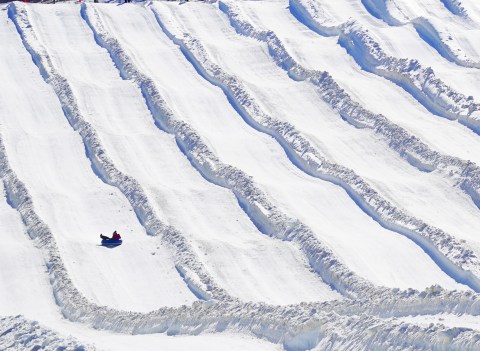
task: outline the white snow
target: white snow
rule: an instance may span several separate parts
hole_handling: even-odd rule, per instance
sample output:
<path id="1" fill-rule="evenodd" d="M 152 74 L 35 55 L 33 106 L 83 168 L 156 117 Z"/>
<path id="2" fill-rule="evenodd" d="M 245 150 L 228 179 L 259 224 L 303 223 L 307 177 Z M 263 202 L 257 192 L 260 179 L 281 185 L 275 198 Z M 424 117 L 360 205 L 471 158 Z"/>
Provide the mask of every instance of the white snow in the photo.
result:
<path id="1" fill-rule="evenodd" d="M 46 222 L 54 234 L 71 277 L 80 290 L 89 298 L 100 304 L 125 309 L 148 311 L 163 305 L 178 306 L 195 300 L 176 270 L 169 252 L 145 234 L 145 230 L 140 226 L 128 203 L 117 189 L 104 184 L 95 174 L 85 154 L 85 150 L 78 135 L 72 130 L 64 116 L 53 92 L 43 81 L 27 52 L 22 49 L 20 40 L 12 23 L 4 20 L 1 25 L 2 66 L 2 80 L 8 87 L 1 96 L 1 112 L 2 134 L 11 165 L 30 191 L 38 213 Z M 99 233 L 108 234 L 116 229 L 131 243 L 113 251 L 99 246 Z"/>
<path id="2" fill-rule="evenodd" d="M 440 324 L 452 327 L 456 327 L 467 328 L 478 330 L 480 329 L 480 319 L 476 316 L 463 315 L 445 314 L 439 314 L 435 315 L 410 316 L 399 318 L 400 320 L 421 325 Z"/>
<path id="3" fill-rule="evenodd" d="M 158 129 L 143 102 L 140 93 L 132 84 L 121 79 L 110 58 L 94 41 L 91 30 L 78 14 L 78 9 L 62 6 L 58 9 L 35 5 L 31 10 L 34 26 L 38 25 L 38 37 L 52 50 L 50 54 L 57 60 L 62 62 L 60 72 L 68 79 L 74 90 L 78 92 L 80 109 L 98 133 L 110 157 L 121 171 L 134 177 L 144 188 L 156 211 L 163 220 L 173 225 L 190 238 L 196 241 L 195 247 L 206 266 L 226 289 L 233 295 L 247 300 L 289 303 L 336 297 L 332 292 L 304 267 L 307 265 L 291 245 L 267 238 L 259 233 L 240 207 L 232 193 L 208 182 L 192 167 L 179 148 L 172 137 Z M 85 47 L 77 52 L 77 42 L 84 43 Z M 131 18 L 135 8 L 124 14 Z M 225 257 L 233 257 L 231 265 L 226 262 Z M 131 32 L 123 21 L 119 17 L 119 23 Z M 137 28 L 138 32 L 145 36 L 145 31 Z M 54 11 L 62 16 L 53 16 Z"/>
<path id="4" fill-rule="evenodd" d="M 286 171 L 279 169 L 278 162 L 271 164 L 283 154 L 278 145 L 275 158 L 268 155 L 252 165 L 251 159 L 259 159 L 262 150 L 249 139 L 248 146 L 239 148 L 234 137 L 244 140 L 249 137 L 240 135 L 240 127 L 230 127 L 229 147 L 221 148 L 219 142 L 213 147 L 217 150 L 224 150 L 222 156 L 229 164 L 234 164 L 241 154 L 250 151 L 239 165 L 265 187 L 267 192 L 293 216 L 305 222 L 344 260 L 361 275 L 378 284 L 397 287 L 415 286 L 422 288 L 411 280 L 419 278 L 410 274 L 415 267 L 425 266 L 418 272 L 427 272 L 431 266 L 428 258 L 413 262 L 411 268 L 403 261 L 404 253 L 414 249 L 410 242 L 395 233 L 385 230 L 360 211 L 347 195 L 339 187 L 299 174 L 284 155 L 282 162 L 283 168 L 290 166 Z M 228 25 L 226 18 L 212 8 L 194 4 L 188 9 L 180 12 L 173 6 L 168 6 L 173 16 L 179 16 L 170 21 L 192 26 L 190 30 L 194 32 L 226 69 L 231 69 L 233 73 L 247 83 L 264 108 L 274 116 L 290 121 L 301 128 L 315 144 L 325 146 L 320 150 L 336 161 L 348 160 L 347 166 L 352 166 L 351 161 L 374 173 L 367 178 L 375 177 L 387 181 L 395 181 L 395 185 L 391 187 L 396 189 L 404 184 L 399 176 L 402 162 L 388 160 L 385 150 L 378 142 L 368 140 L 363 133 L 347 126 L 336 116 L 325 121 L 319 118 L 333 114 L 316 96 L 314 89 L 305 84 L 292 81 L 265 56 L 265 50 L 255 42 L 237 35 Z M 214 134 L 213 125 L 205 129 L 213 138 L 217 135 L 227 136 L 225 115 L 222 115 L 222 131 Z M 415 181 L 431 186 L 429 182 L 419 180 L 418 172 L 405 165 Z M 409 189 L 398 197 L 402 199 L 416 196 L 414 189 Z M 381 166 L 396 166 L 390 174 L 382 172 Z M 371 260 L 366 260 L 358 252 L 367 253 Z M 266 168 L 272 172 L 266 175 L 258 173 Z M 378 262 L 382 262 L 383 272 L 379 271 Z M 219 49 L 227 45 L 229 49 L 224 51 Z M 168 12 L 158 5 L 163 14 Z M 417 257 L 421 258 L 423 254 L 419 251 Z M 243 122 L 237 117 L 234 122 Z M 379 163 L 378 158 L 387 158 Z M 227 141 L 219 140 L 224 146 Z M 266 165 L 260 169 L 257 164 Z M 269 77 L 268 82 L 264 82 L 265 77 Z"/>
<path id="5" fill-rule="evenodd" d="M 417 3 L 405 0 L 281 0 L 241 1 L 226 0 L 202 2 L 141 2 L 133 4 L 7 4 L 0 7 L 0 193 L 0 350 L 62 350 L 371 350 L 480 350 L 480 241 L 477 233 L 480 226 L 480 123 L 479 52 L 480 8 L 473 0 L 430 0 Z M 117 229 L 125 242 L 117 248 L 100 247 L 99 234 L 109 235 Z"/>
<path id="6" fill-rule="evenodd" d="M 289 10 L 277 2 L 242 2 L 240 7 L 255 25 L 275 32 L 285 45 L 290 54 L 301 64 L 310 69 L 329 71 L 335 80 L 356 100 L 373 112 L 385 115 L 388 119 L 411 132 L 432 148 L 447 154 L 480 163 L 479 154 L 473 151 L 480 147 L 480 138 L 465 127 L 433 116 L 407 93 L 396 85 L 363 70 L 349 57 L 333 38 L 323 37 L 309 31 L 290 14 Z M 317 142 L 324 152 L 342 164 L 352 168 L 375 185 L 388 199 L 415 214 L 419 215 L 429 223 L 470 241 L 472 247 L 479 248 L 477 229 L 480 224 L 480 214 L 477 207 L 462 190 L 453 188 L 445 182 L 445 178 L 433 173 L 420 173 L 388 151 L 381 139 L 373 142 L 365 141 L 365 131 L 352 129 L 337 115 L 326 112 L 316 112 L 314 104 L 310 102 L 311 110 L 304 112 L 305 126 L 304 131 L 310 135 L 310 139 Z M 277 116 L 287 115 L 288 108 L 298 101 L 288 104 L 274 104 L 273 113 Z M 295 107 L 296 111 L 304 111 L 309 102 L 304 100 Z M 296 127 L 302 128 L 301 116 L 295 116 Z M 319 119 L 328 115 L 332 117 L 327 120 L 312 121 L 312 115 Z M 311 100 L 318 106 L 319 98 L 312 96 Z M 324 123 L 329 123 L 329 128 L 322 133 Z M 353 152 L 356 157 L 350 157 Z M 439 207 L 439 202 L 445 205 Z"/>

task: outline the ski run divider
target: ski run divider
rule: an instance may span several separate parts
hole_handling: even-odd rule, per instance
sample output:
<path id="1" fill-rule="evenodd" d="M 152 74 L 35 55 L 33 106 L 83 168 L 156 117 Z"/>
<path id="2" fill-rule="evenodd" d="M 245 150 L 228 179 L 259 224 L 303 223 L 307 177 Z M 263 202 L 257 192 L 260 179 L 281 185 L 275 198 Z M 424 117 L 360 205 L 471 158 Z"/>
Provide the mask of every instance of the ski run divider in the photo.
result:
<path id="1" fill-rule="evenodd" d="M 50 228 L 43 222 L 35 211 L 31 197 L 24 183 L 20 181 L 8 162 L 6 150 L 0 135 L 0 178 L 5 189 L 7 203 L 18 212 L 29 236 L 37 247 L 42 251 L 45 261 L 56 304 L 60 307 L 63 316 L 71 321 L 84 323 L 96 329 L 104 329 L 122 333 L 136 334 L 155 333 L 182 334 L 197 335 L 202 332 L 225 331 L 228 327 L 236 331 L 251 332 L 274 343 L 286 342 L 287 337 L 293 338 L 302 331 L 297 331 L 305 322 L 304 309 L 268 306 L 264 304 L 240 304 L 237 300 L 228 299 L 215 303 L 211 301 L 195 301 L 191 306 L 171 307 L 163 307 L 155 311 L 144 313 L 123 311 L 91 303 L 77 290 L 69 276 Z M 328 320 L 322 311 L 322 324 Z M 308 344 L 316 343 L 314 339 L 308 338 Z M 282 316 L 292 317 L 286 322 Z M 10 5 L 10 7 L 18 7 L 22 5 Z M 313 318 L 312 313 L 305 314 Z"/>
<path id="2" fill-rule="evenodd" d="M 397 152 L 413 166 L 422 171 L 430 172 L 436 170 L 450 178 L 464 190 L 471 198 L 478 208 L 480 205 L 480 167 L 473 162 L 443 154 L 431 149 L 417 137 L 398 125 L 388 120 L 385 116 L 369 111 L 353 100 L 334 80 L 328 72 L 324 72 L 306 69 L 296 62 L 289 54 L 280 40 L 273 32 L 257 30 L 237 13 L 227 11 L 225 3 L 221 2 L 220 7 L 226 9 L 235 29 L 241 33 L 258 39 L 267 43 L 270 53 L 277 65 L 288 71 L 289 75 L 295 80 L 308 80 L 318 88 L 324 101 L 340 114 L 343 119 L 358 128 L 369 128 L 387 140 L 389 147 Z M 300 6 L 307 6 L 299 2 L 308 0 L 290 0 L 291 10 L 297 13 Z M 475 119 L 475 123 L 469 127 L 480 133 L 480 119 Z M 455 93 L 451 91 L 446 94 L 452 97 Z M 475 104 L 475 109 L 480 109 L 480 104 Z M 380 50 L 377 44 L 373 43 L 372 46 Z M 307 12 L 306 7 L 302 7 L 302 12 Z"/>
<path id="3" fill-rule="evenodd" d="M 418 17 L 410 21 L 419 35 L 425 42 L 431 46 L 443 57 L 447 60 L 452 62 L 460 66 L 470 68 L 480 68 L 480 61 L 475 61 L 464 52 L 459 46 L 451 47 L 447 42 L 443 40 L 439 32 L 429 20 L 423 17 Z"/>
<path id="4" fill-rule="evenodd" d="M 260 231 L 268 236 L 297 243 L 314 270 L 322 279 L 326 283 L 342 294 L 348 297 L 356 297 L 376 289 L 371 283 L 355 274 L 335 256 L 333 252 L 319 240 L 309 227 L 298 220 L 289 217 L 278 209 L 255 184 L 252 178 L 240 169 L 224 163 L 213 153 L 203 141 L 197 131 L 185 122 L 177 118 L 159 92 L 153 80 L 140 71 L 118 41 L 105 28 L 98 12 L 93 7 L 83 4 L 81 12 L 83 17 L 92 30 L 99 45 L 107 50 L 123 78 L 134 81 L 142 92 L 156 125 L 164 131 L 175 136 L 177 143 L 192 165 L 207 181 L 230 190 L 234 193 L 244 211 Z"/>
<path id="5" fill-rule="evenodd" d="M 480 314 L 480 295 L 469 292 L 448 292 L 436 286 L 419 293 L 414 290 L 399 292 L 398 296 L 386 293 L 381 300 L 367 299 L 362 301 L 342 300 L 320 303 L 303 303 L 287 306 L 271 306 L 261 303 L 241 303 L 235 300 L 215 302 L 196 301 L 190 306 L 166 307 L 147 313 L 121 311 L 91 303 L 75 288 L 68 274 L 51 231 L 36 213 L 30 196 L 25 186 L 10 167 L 3 142 L 0 135 L 0 176 L 6 191 L 7 200 L 11 207 L 17 210 L 26 228 L 27 233 L 44 255 L 55 299 L 64 316 L 72 321 L 86 324 L 93 328 L 109 330 L 120 333 L 137 334 L 158 333 L 194 335 L 225 331 L 249 333 L 273 343 L 282 344 L 286 350 L 307 350 L 322 342 L 333 343 L 336 350 L 363 350 L 368 346 L 383 348 L 415 346 L 416 350 L 428 350 L 432 345 L 447 346 L 452 350 L 474 350 L 480 338 L 480 333 L 466 328 L 450 328 L 440 325 L 425 327 L 365 314 L 366 310 L 376 312 L 376 302 L 382 302 L 380 314 L 387 316 L 402 316 L 422 312 L 442 312 Z M 20 317 L 0 317 L 0 330 L 6 323 L 8 328 L 4 333 L 30 329 L 29 322 Z"/>
<path id="6" fill-rule="evenodd" d="M 345 121 L 358 128 L 369 128 L 384 138 L 388 142 L 388 146 L 420 171 L 430 172 L 435 170 L 452 179 L 455 184 L 460 184 L 461 188 L 468 194 L 476 205 L 480 208 L 480 167 L 473 162 L 443 154 L 431 149 L 417 137 L 411 134 L 405 129 L 390 121 L 383 115 L 374 113 L 366 109 L 362 105 L 351 98 L 326 71 L 309 70 L 300 65 L 288 52 L 283 44 L 273 31 L 257 29 L 242 16 L 240 11 L 232 2 L 219 1 L 219 8 L 227 15 L 233 28 L 240 34 L 266 43 L 269 49 L 269 54 L 277 65 L 286 71 L 292 79 L 299 81 L 307 81 L 313 84 L 319 91 L 323 100 L 333 109 L 338 112 Z"/>
<path id="7" fill-rule="evenodd" d="M 419 101 L 415 87 L 411 87 L 412 93 L 401 84 L 409 84 L 418 87 L 422 84 L 430 88 L 423 92 L 431 101 L 422 102 L 425 106 L 441 116 L 452 119 L 458 116 L 459 121 L 470 127 L 468 118 L 473 111 L 479 111 L 479 105 L 469 96 L 465 101 L 465 96 L 456 92 L 440 80 L 435 78 L 434 72 L 429 68 L 423 68 L 417 60 L 398 59 L 387 55 L 375 41 L 368 34 L 368 30 L 360 27 L 357 33 L 351 34 L 347 28 L 350 24 L 348 22 L 338 26 L 338 35 L 340 35 L 340 44 L 342 44 L 342 35 L 351 36 L 359 35 L 365 37 L 364 46 L 374 45 L 368 49 L 371 62 L 362 64 L 354 53 L 350 53 L 363 68 L 379 75 L 385 74 L 385 78 L 390 79 L 408 91 Z M 418 17 L 406 22 L 401 22 L 390 15 L 385 5 L 385 0 L 363 0 L 362 3 L 371 14 L 392 26 L 399 26 L 411 23 L 421 38 L 439 52 L 442 57 L 463 67 L 480 68 L 480 62 L 470 59 L 460 47 L 453 48 L 441 38 L 439 31 L 425 17 Z M 406 77 L 389 77 L 383 69 L 399 65 L 398 71 L 404 70 L 407 65 L 410 70 L 415 70 L 420 73 L 411 72 L 408 77 L 404 72 L 395 72 L 398 76 L 402 75 Z M 440 103 L 440 108 L 432 107 L 435 103 Z M 375 71 L 375 66 L 381 66 L 379 72 Z M 480 115 L 475 113 L 477 122 Z M 455 104 L 464 106 L 456 108 Z M 426 78 L 417 78 L 422 75 Z M 401 82 L 408 79 L 407 83 Z M 450 2 L 456 4 L 455 0 Z M 316 24 L 311 24 L 314 28 Z M 416 79 L 421 80 L 416 83 Z"/>
<path id="8" fill-rule="evenodd" d="M 456 120 L 480 135 L 480 104 L 474 101 L 472 96 L 466 96 L 452 88 L 436 77 L 432 67 L 424 68 L 417 59 L 400 59 L 387 55 L 378 43 L 370 36 L 369 31 L 354 20 L 349 20 L 335 27 L 327 27 L 320 22 L 324 20 L 316 15 L 321 12 L 314 0 L 289 0 L 291 13 L 302 23 L 315 32 L 323 36 L 332 36 L 332 32 L 339 37 L 338 42 L 354 59 L 362 69 L 387 79 L 400 86 L 431 112 L 439 116 L 452 120 Z"/>
<path id="9" fill-rule="evenodd" d="M 475 350 L 480 340 L 480 333 L 466 328 L 449 328 L 439 324 L 426 327 L 364 314 L 368 311 L 390 317 L 395 317 L 421 313 L 467 313 L 480 316 L 480 295 L 469 292 L 450 292 L 437 287 L 432 287 L 420 293 L 414 290 L 401 291 L 397 289 L 385 290 L 383 294 L 356 301 L 346 299 L 320 303 L 304 303 L 287 306 L 271 306 L 261 303 L 241 303 L 237 300 L 227 299 L 215 303 L 211 301 L 196 301 L 192 305 L 175 308 L 164 307 L 148 313 L 121 311 L 91 303 L 75 288 L 63 263 L 53 235 L 48 227 L 38 216 L 26 187 L 10 167 L 4 145 L 0 134 L 0 176 L 6 191 L 7 201 L 11 207 L 17 210 L 26 228 L 27 233 L 44 255 L 55 299 L 65 317 L 73 321 L 84 323 L 97 329 L 104 329 L 122 333 L 138 334 L 157 333 L 197 335 L 201 333 L 230 331 L 248 333 L 274 343 L 281 344 L 289 351 L 306 350 L 318 345 L 337 350 L 363 350 L 368 347 L 381 349 L 400 350 L 410 347 L 420 350 L 430 350 L 434 346 L 439 349 L 460 350 Z M 22 4 L 11 4 L 8 9 L 11 18 L 15 18 L 26 8 Z M 22 317 L 0 319 L 0 325 L 13 322 L 17 326 L 23 323 Z M 13 331 L 12 326 L 4 332 Z"/>
<path id="10" fill-rule="evenodd" d="M 361 209 L 384 227 L 403 235 L 412 240 L 424 250 L 441 269 L 455 280 L 468 286 L 479 293 L 480 290 L 480 268 L 477 257 L 474 252 L 443 231 L 409 215 L 386 200 L 365 181 L 352 170 L 330 161 L 323 157 L 315 147 L 289 123 L 280 121 L 262 111 L 254 99 L 248 92 L 239 79 L 227 73 L 210 58 L 200 41 L 182 30 L 176 23 L 168 22 L 176 33 L 166 28 L 157 9 L 152 5 L 152 9 L 160 26 L 168 37 L 179 46 L 182 52 L 195 68 L 199 74 L 212 84 L 221 88 L 232 105 L 247 123 L 257 130 L 273 137 L 283 148 L 291 161 L 300 169 L 307 174 L 330 182 L 343 188 Z"/>
<path id="11" fill-rule="evenodd" d="M 307 81 L 313 84 L 321 94 L 322 99 L 346 121 L 357 128 L 368 128 L 383 137 L 388 142 L 388 146 L 420 171 L 430 172 L 436 170 L 453 180 L 455 184 L 460 184 L 462 189 L 469 195 L 476 205 L 480 208 L 480 168 L 473 162 L 463 160 L 457 157 L 448 156 L 431 149 L 417 137 L 398 125 L 390 121 L 384 115 L 372 113 L 350 97 L 327 72 L 307 69 L 302 66 L 290 55 L 281 41 L 273 31 L 257 29 L 242 16 L 240 11 L 232 2 L 220 1 L 218 6 L 228 17 L 232 26 L 239 34 L 259 40 L 268 45 L 270 55 L 276 64 L 287 72 L 292 79 L 299 81 Z"/>
<path id="12" fill-rule="evenodd" d="M 385 138 L 390 148 L 397 152 L 413 166 L 422 171 L 430 172 L 436 170 L 450 178 L 464 190 L 472 199 L 476 205 L 480 208 L 480 168 L 475 163 L 440 153 L 431 149 L 417 137 L 411 134 L 406 130 L 388 120 L 385 116 L 369 111 L 353 100 L 334 80 L 328 73 L 304 68 L 290 55 L 279 38 L 272 31 L 257 29 L 242 16 L 240 10 L 231 2 L 219 1 L 219 7 L 228 17 L 232 26 L 239 34 L 253 38 L 266 43 L 268 47 L 268 52 L 276 64 L 287 72 L 292 79 L 303 81 L 310 81 L 319 91 L 323 100 L 342 116 L 344 120 L 358 128 L 368 128 Z M 449 237 L 454 241 L 454 237 Z"/>
<path id="13" fill-rule="evenodd" d="M 426 43 L 432 47 L 443 57 L 449 61 L 453 62 L 459 66 L 476 68 L 480 68 L 480 62 L 472 59 L 459 47 L 452 48 L 447 41 L 442 40 L 440 33 L 428 19 L 423 17 L 417 17 L 406 22 L 402 22 L 390 15 L 389 11 L 386 5 L 386 0 L 362 0 L 362 3 L 368 12 L 377 18 L 383 21 L 390 26 L 402 26 L 411 23 L 419 35 Z"/>
<path id="14" fill-rule="evenodd" d="M 79 133 L 85 146 L 86 154 L 90 161 L 95 174 L 105 183 L 118 188 L 127 199 L 135 212 L 139 221 L 149 235 L 158 236 L 173 251 L 175 259 L 175 266 L 189 288 L 197 296 L 204 300 L 215 299 L 231 299 L 232 297 L 216 284 L 211 276 L 207 273 L 184 236 L 175 228 L 160 221 L 141 186 L 134 178 L 119 171 L 107 154 L 94 128 L 83 118 L 73 92 L 66 78 L 60 75 L 54 66 L 48 53 L 36 36 L 35 32 L 29 20 L 26 5 L 12 4 L 8 8 L 9 17 L 15 25 L 25 47 L 32 57 L 33 61 L 38 68 L 45 82 L 51 86 L 56 94 L 62 107 L 65 116 L 73 129 Z"/>

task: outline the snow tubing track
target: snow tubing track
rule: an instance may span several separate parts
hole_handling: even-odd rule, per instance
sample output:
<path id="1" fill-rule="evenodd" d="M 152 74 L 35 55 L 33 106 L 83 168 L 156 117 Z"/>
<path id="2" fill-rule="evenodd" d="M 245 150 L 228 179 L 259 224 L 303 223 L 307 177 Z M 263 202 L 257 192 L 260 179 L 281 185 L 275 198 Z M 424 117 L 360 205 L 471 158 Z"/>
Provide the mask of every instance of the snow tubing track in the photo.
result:
<path id="1" fill-rule="evenodd" d="M 207 256 L 187 234 L 170 223 L 170 219 L 155 207 L 152 194 L 141 181 L 126 173 L 105 140 L 80 103 L 85 98 L 77 88 L 79 84 L 62 73 L 63 64 L 39 33 L 45 30 L 36 21 L 31 6 L 58 6 L 14 3 L 2 6 L 2 15 L 33 62 L 36 71 L 48 88 L 71 129 L 78 135 L 93 174 L 106 186 L 114 188 L 124 199 L 142 228 L 170 252 L 175 270 L 195 297 L 196 302 L 178 307 L 165 306 L 160 299 L 156 310 L 148 312 L 134 312 L 102 305 L 86 297 L 69 271 L 68 257 L 63 246 L 35 200 L 35 192 L 18 175 L 15 146 L 0 123 L 0 171 L 5 203 L 19 218 L 25 232 L 44 261 L 46 278 L 54 302 L 63 318 L 99 333 L 103 330 L 124 335 L 145 334 L 192 335 L 199 338 L 207 334 L 237 333 L 272 343 L 286 350 L 480 350 L 480 324 L 417 323 L 411 316 L 426 319 L 436 315 L 475 319 L 480 317 L 480 257 L 475 246 L 404 208 L 385 190 L 374 186 L 370 180 L 321 150 L 312 134 L 303 133 L 294 123 L 271 114 L 266 103 L 240 78 L 229 72 L 215 52 L 192 29 L 176 20 L 172 14 L 188 16 L 187 5 L 198 11 L 214 11 L 238 37 L 262 45 L 269 60 L 294 82 L 306 82 L 316 89 L 319 99 L 352 128 L 371 130 L 386 147 L 417 172 L 435 173 L 454 186 L 473 206 L 476 215 L 480 206 L 480 168 L 473 162 L 436 149 L 409 130 L 372 111 L 343 89 L 330 73 L 309 68 L 297 59 L 274 31 L 259 27 L 243 12 L 239 3 L 224 0 L 198 3 L 139 3 L 126 6 L 154 19 L 154 28 L 168 40 L 178 56 L 192 68 L 191 72 L 207 87 L 221 93 L 229 108 L 257 135 L 266 136 L 285 153 L 288 165 L 293 165 L 300 175 L 330 184 L 346 193 L 349 200 L 377 225 L 394 235 L 413 243 L 433 266 L 461 289 L 449 290 L 437 285 L 420 290 L 381 286 L 370 281 L 350 265 L 308 225 L 291 214 L 263 184 L 241 168 L 223 161 L 219 151 L 202 132 L 189 123 L 159 87 L 159 82 L 140 64 L 136 53 L 129 50 L 102 15 L 116 4 L 60 4 L 66 8 L 74 8 L 96 46 L 107 52 L 119 80 L 132 84 L 140 97 L 135 102 L 145 107 L 154 126 L 174 140 L 180 153 L 202 180 L 235 196 L 236 204 L 262 235 L 293 248 L 303 266 L 337 298 L 280 305 L 269 302 L 246 302 L 224 287 L 209 265 Z M 304 28 L 323 37 L 338 37 L 338 43 L 362 69 L 401 87 L 435 118 L 443 117 L 451 123 L 460 122 L 466 133 L 480 134 L 480 105 L 470 93 L 456 90 L 416 59 L 392 57 L 362 24 L 354 18 L 342 23 L 334 23 L 325 17 L 321 0 L 289 0 L 281 3 Z M 80 340 L 83 336 L 63 337 L 68 331 L 53 330 L 27 316 L 0 316 L 0 348 L 16 350 L 45 349 L 95 350 L 94 340 Z M 422 39 L 434 44 L 440 56 L 464 69 L 478 69 L 480 60 L 455 51 L 442 38 L 427 20 L 415 18 L 408 23 L 399 22 L 390 15 L 383 0 L 358 0 L 368 13 L 393 27 L 413 24 Z M 459 1 L 440 1 L 447 10 L 469 25 L 478 26 Z M 115 254 L 130 244 L 126 238 L 121 246 L 105 253 Z"/>

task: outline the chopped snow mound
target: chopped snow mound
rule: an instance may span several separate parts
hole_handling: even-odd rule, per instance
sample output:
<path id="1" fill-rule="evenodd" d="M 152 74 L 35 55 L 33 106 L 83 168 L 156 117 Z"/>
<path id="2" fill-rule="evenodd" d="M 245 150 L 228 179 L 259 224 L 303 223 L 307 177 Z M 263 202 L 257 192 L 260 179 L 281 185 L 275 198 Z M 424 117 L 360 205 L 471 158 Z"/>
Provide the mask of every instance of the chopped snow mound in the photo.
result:
<path id="1" fill-rule="evenodd" d="M 22 351 L 31 350 L 54 350 L 77 351 L 93 351 L 96 349 L 89 345 L 84 345 L 75 340 L 71 337 L 64 337 L 49 329 L 43 327 L 37 322 L 28 320 L 22 316 L 0 317 L 0 350 Z"/>

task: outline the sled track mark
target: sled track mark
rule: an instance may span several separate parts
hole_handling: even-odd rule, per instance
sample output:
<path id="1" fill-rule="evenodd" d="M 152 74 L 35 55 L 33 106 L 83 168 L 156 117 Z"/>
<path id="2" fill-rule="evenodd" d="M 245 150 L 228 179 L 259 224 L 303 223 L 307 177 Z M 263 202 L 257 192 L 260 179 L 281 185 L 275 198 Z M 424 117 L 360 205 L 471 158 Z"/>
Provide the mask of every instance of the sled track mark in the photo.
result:
<path id="1" fill-rule="evenodd" d="M 177 268 L 185 272 L 185 276 L 189 278 L 184 280 L 192 291 L 202 295 L 203 299 L 207 300 L 211 298 L 225 299 L 230 297 L 224 290 L 217 285 L 205 270 L 182 234 L 176 229 L 160 221 L 156 215 L 146 195 L 138 182 L 133 178 L 119 171 L 108 156 L 100 141 L 94 129 L 82 116 L 75 97 L 67 79 L 59 74 L 53 64 L 47 51 L 38 40 L 28 18 L 27 8 L 20 5 L 9 5 L 8 10 L 9 17 L 15 25 L 25 47 L 32 57 L 33 61 L 38 68 L 45 82 L 51 86 L 58 98 L 63 110 L 64 114 L 72 128 L 80 134 L 85 148 L 86 154 L 96 175 L 105 183 L 118 188 L 127 199 L 135 212 L 140 223 L 149 235 L 158 236 L 173 250 Z"/>
<path id="2" fill-rule="evenodd" d="M 228 74 L 211 60 L 199 40 L 179 29 L 181 36 L 175 36 L 162 22 L 161 16 L 153 6 L 152 8 L 160 26 L 171 40 L 180 47 L 182 52 L 195 68 L 199 74 L 212 84 L 222 89 L 234 107 L 248 124 L 257 130 L 273 137 L 282 147 L 294 165 L 307 174 L 330 182 L 343 188 L 361 209 L 384 227 L 403 235 L 414 241 L 418 245 L 434 260 L 438 266 L 454 279 L 471 287 L 476 291 L 480 291 L 480 281 L 475 274 L 479 269 L 474 252 L 465 248 L 448 234 L 436 228 L 430 226 L 418 219 L 408 215 L 383 198 L 367 183 L 352 170 L 326 160 L 291 124 L 279 121 L 263 112 L 255 101 L 249 94 L 237 78 Z"/>
<path id="3" fill-rule="evenodd" d="M 166 132 L 174 135 L 181 150 L 187 157 L 193 166 L 207 181 L 230 190 L 234 193 L 241 207 L 256 226 L 261 232 L 272 237 L 297 243 L 307 258 L 311 266 L 325 282 L 341 293 L 348 296 L 363 293 L 374 288 L 371 284 L 351 271 L 334 255 L 332 251 L 316 238 L 311 229 L 296 219 L 290 218 L 273 205 L 262 191 L 256 186 L 251 177 L 238 168 L 225 164 L 208 148 L 199 135 L 191 126 L 176 117 L 163 98 L 152 80 L 139 70 L 117 40 L 105 29 L 99 14 L 95 9 L 86 5 L 82 5 L 82 16 L 94 33 L 97 43 L 108 51 L 123 79 L 132 80 L 138 85 L 157 126 Z"/>
<path id="4" fill-rule="evenodd" d="M 433 114 L 452 120 L 456 120 L 480 135 L 480 104 L 474 101 L 472 96 L 466 96 L 456 91 L 436 77 L 433 69 L 423 67 L 419 61 L 414 59 L 400 59 L 387 55 L 377 42 L 370 36 L 369 31 L 353 20 L 349 20 L 337 27 L 338 42 L 363 69 L 391 81 L 401 87 Z M 325 35 L 324 25 L 314 18 L 315 12 L 311 9 L 317 6 L 310 0 L 290 0 L 290 10 L 297 20 L 320 35 Z"/>

